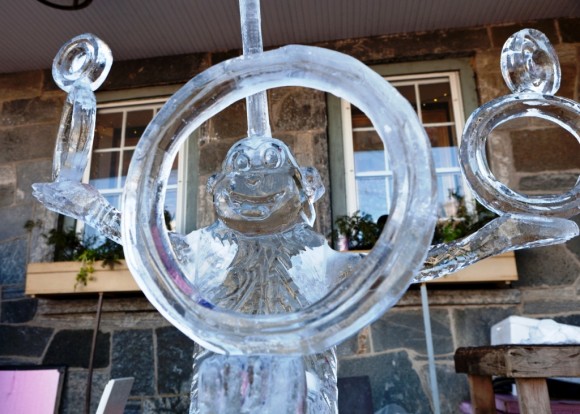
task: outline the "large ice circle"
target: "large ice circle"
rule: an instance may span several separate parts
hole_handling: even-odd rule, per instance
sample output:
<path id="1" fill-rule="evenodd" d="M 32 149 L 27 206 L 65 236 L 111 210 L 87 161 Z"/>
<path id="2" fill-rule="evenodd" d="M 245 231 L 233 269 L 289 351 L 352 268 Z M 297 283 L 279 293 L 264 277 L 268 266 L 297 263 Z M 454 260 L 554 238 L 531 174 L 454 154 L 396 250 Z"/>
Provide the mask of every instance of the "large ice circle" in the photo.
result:
<path id="1" fill-rule="evenodd" d="M 426 256 L 436 219 L 435 212 L 436 188 L 433 165 L 427 136 L 411 106 L 396 90 L 378 75 L 357 60 L 337 52 L 305 46 L 288 46 L 280 49 L 249 57 L 241 57 L 220 63 L 192 79 L 167 102 L 146 130 L 137 147 L 130 166 L 122 203 L 123 218 L 122 235 L 127 261 L 132 273 L 146 296 L 166 318 L 188 336 L 214 352 L 237 354 L 305 354 L 323 351 L 349 337 L 376 319 L 396 303 L 408 287 Z M 387 224 L 377 244 L 364 260 L 360 261 L 350 277 L 338 284 L 322 299 L 310 306 L 297 312 L 266 315 L 248 315 L 217 308 L 207 301 L 188 280 L 173 250 L 163 223 L 164 196 L 171 167 L 181 144 L 204 122 L 238 100 L 265 90 L 284 86 L 302 86 L 326 91 L 350 101 L 368 115 L 389 152 L 394 176 L 394 201 Z"/>
<path id="2" fill-rule="evenodd" d="M 510 213 L 570 218 L 580 213 L 580 179 L 573 188 L 563 194 L 539 196 L 531 196 L 519 193 L 502 184 L 491 172 L 486 155 L 486 141 L 491 132 L 500 125 L 514 119 L 529 117 L 545 119 L 558 125 L 568 131 L 580 142 L 580 105 L 574 101 L 559 97 L 529 92 L 505 96 L 489 102 L 476 110 L 467 120 L 460 148 L 460 164 L 469 186 L 481 204 L 500 215 Z"/>

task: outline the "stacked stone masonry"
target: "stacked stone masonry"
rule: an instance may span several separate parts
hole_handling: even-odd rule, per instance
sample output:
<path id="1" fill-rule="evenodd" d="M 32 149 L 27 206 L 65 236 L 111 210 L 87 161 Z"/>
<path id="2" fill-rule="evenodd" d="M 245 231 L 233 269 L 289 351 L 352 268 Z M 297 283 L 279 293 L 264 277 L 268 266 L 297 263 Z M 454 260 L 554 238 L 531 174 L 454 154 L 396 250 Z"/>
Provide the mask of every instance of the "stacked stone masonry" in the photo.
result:
<path id="1" fill-rule="evenodd" d="M 65 95 L 53 84 L 48 70 L 0 75 L 0 288 L 0 366 L 45 365 L 66 365 L 67 369 L 61 413 L 77 413 L 84 403 L 89 353 L 97 302 L 96 297 L 64 298 L 31 298 L 23 295 L 27 262 L 50 261 L 51 253 L 41 236 L 56 225 L 57 217 L 38 204 L 31 196 L 31 183 L 50 180 L 53 148 Z M 459 286 L 430 289 L 434 345 L 443 413 L 457 412 L 459 402 L 468 398 L 466 377 L 454 373 L 452 354 L 457 347 L 489 344 L 489 326 L 513 314 L 547 319 L 580 326 L 580 240 L 576 239 L 564 245 L 523 251 L 517 254 L 519 281 L 510 285 Z M 165 321 L 142 296 L 106 296 L 97 344 L 92 402 L 93 412 L 106 382 L 113 377 L 134 376 L 136 380 L 126 413 L 187 412 L 193 343 Z M 559 19 L 515 24 L 327 42 L 317 45 L 349 54 L 370 65 L 461 57 L 469 58 L 474 72 L 480 104 L 508 93 L 499 71 L 499 57 L 502 43 L 511 33 L 528 26 L 545 32 L 557 50 L 562 66 L 563 82 L 558 95 L 578 100 L 580 91 L 580 19 Z M 431 413 L 425 341 L 418 290 L 411 289 L 396 308 L 340 346 L 339 377 L 362 377 L 369 386 L 374 410 L 397 405 L 410 413 Z M 491 163 L 497 176 L 514 189 L 535 194 L 559 192 L 573 186 L 580 172 L 579 143 L 552 125 L 533 123 L 525 130 L 516 124 L 500 129 L 490 141 Z M 330 188 L 326 99 L 323 92 L 295 88 L 269 91 L 273 135 L 290 144 L 300 164 L 317 166 L 326 186 Z M 209 66 L 236 55 L 238 50 L 115 63 L 102 93 L 181 84 Z M 199 175 L 198 226 L 206 225 L 213 220 L 211 204 L 205 195 L 205 180 L 219 165 L 230 144 L 245 135 L 245 104 L 239 102 L 201 127 Z M 326 235 L 331 231 L 331 196 L 329 189 L 318 205 L 317 230 Z M 29 219 L 39 224 L 30 232 L 23 227 Z"/>

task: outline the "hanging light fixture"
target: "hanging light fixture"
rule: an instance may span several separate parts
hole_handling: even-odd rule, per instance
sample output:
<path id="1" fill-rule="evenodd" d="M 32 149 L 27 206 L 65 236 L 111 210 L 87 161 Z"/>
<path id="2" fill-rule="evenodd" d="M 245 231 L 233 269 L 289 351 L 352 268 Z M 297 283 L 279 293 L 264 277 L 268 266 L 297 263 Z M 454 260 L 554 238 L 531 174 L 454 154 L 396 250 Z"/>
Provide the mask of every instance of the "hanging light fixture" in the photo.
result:
<path id="1" fill-rule="evenodd" d="M 82 9 L 88 6 L 92 3 L 92 0 L 36 0 L 45 5 L 56 9 L 63 10 L 68 10 L 73 11 Z"/>

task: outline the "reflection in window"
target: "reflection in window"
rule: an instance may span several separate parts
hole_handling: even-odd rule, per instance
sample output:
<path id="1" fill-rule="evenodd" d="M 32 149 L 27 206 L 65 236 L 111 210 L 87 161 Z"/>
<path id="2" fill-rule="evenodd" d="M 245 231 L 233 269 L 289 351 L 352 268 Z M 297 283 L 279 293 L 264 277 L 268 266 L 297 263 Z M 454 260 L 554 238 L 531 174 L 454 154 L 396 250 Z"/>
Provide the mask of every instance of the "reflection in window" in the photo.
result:
<path id="1" fill-rule="evenodd" d="M 458 75 L 454 72 L 436 74 L 393 77 L 388 79 L 395 88 L 408 100 L 426 131 L 432 148 L 432 153 L 436 170 L 438 191 L 438 216 L 443 217 L 454 215 L 455 204 L 450 192 L 464 196 L 465 192 L 458 160 L 458 149 L 460 132 L 463 126 L 463 117 L 460 99 Z M 382 215 L 387 214 L 391 206 L 392 172 L 389 166 L 388 154 L 383 151 L 383 144 L 370 121 L 359 109 L 346 103 L 342 103 L 350 110 L 352 126 L 352 143 L 354 186 L 355 199 L 349 207 L 350 213 L 359 210 L 369 214 L 376 220 Z"/>
<path id="2" fill-rule="evenodd" d="M 99 190 L 112 205 L 119 208 L 121 195 L 125 184 L 130 162 L 136 147 L 146 127 L 161 107 L 164 102 L 159 102 L 154 104 L 104 108 L 99 108 L 97 113 L 93 151 L 90 164 L 88 182 Z M 177 215 L 178 158 L 176 157 L 169 179 L 165 202 L 165 209 L 172 215 L 174 228 Z M 85 236 L 90 236 L 96 233 L 93 229 L 85 228 Z"/>

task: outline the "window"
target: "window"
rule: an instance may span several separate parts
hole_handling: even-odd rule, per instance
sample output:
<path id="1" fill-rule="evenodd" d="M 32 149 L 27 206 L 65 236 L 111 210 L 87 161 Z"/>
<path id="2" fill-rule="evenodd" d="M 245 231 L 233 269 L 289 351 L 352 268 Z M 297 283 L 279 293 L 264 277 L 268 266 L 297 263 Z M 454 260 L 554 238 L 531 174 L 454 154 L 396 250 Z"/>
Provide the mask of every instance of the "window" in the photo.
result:
<path id="1" fill-rule="evenodd" d="M 85 174 L 85 181 L 98 189 L 113 206 L 120 208 L 122 194 L 132 156 L 137 145 L 145 129 L 164 103 L 164 99 L 151 100 L 118 104 L 120 103 L 98 105 L 92 156 Z M 185 176 L 186 153 L 182 149 L 176 158 L 169 178 L 165 201 L 165 208 L 171 217 L 171 226 L 173 230 L 184 231 L 184 211 L 185 207 L 184 196 L 182 189 Z M 93 229 L 85 228 L 85 237 L 93 235 L 97 232 Z"/>
<path id="2" fill-rule="evenodd" d="M 471 71 L 466 61 L 455 61 L 445 64 L 439 61 L 437 69 L 452 69 L 426 72 L 430 65 L 417 63 L 384 66 L 377 69 L 409 101 L 426 131 L 430 141 L 436 172 L 438 192 L 438 216 L 443 217 L 455 215 L 455 205 L 451 192 L 471 199 L 461 175 L 458 157 L 458 148 L 467 110 L 467 115 L 476 107 L 475 88 Z M 347 101 L 329 97 L 329 129 L 331 153 L 333 208 L 335 218 L 341 215 L 351 214 L 358 210 L 371 215 L 375 221 L 381 216 L 388 213 L 391 205 L 392 172 L 390 168 L 388 155 L 383 150 L 383 144 L 367 116 Z M 467 98 L 467 105 L 464 101 L 465 79 L 473 91 Z M 393 74 L 397 70 L 406 70 L 417 73 Z M 341 124 L 337 125 L 337 112 Z M 471 82 L 467 76 L 471 72 Z"/>

